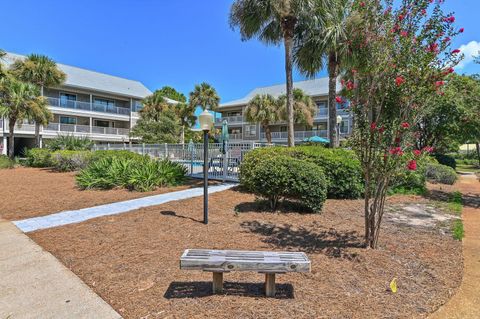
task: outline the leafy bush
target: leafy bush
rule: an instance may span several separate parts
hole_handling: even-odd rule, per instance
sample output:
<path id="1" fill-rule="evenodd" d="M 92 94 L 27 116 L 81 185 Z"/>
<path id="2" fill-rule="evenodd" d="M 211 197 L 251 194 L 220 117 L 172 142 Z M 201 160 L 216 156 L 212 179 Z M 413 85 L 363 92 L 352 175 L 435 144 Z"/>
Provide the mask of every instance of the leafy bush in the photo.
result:
<path id="1" fill-rule="evenodd" d="M 437 163 L 448 166 L 454 169 L 456 169 L 456 161 L 454 157 L 449 155 L 443 154 L 433 154 L 434 158 L 439 162 Z"/>
<path id="2" fill-rule="evenodd" d="M 86 167 L 90 163 L 93 153 L 89 151 L 78 151 L 63 150 L 57 151 L 52 153 L 52 164 L 54 169 L 58 171 L 64 172 L 75 171 L 80 170 Z"/>
<path id="3" fill-rule="evenodd" d="M 280 199 L 285 198 L 299 202 L 316 213 L 320 211 L 326 198 L 327 188 L 327 181 L 322 169 L 315 164 L 305 160 L 296 159 L 289 156 L 275 154 L 275 152 L 267 151 L 263 157 L 254 152 L 248 153 L 241 166 L 240 182 L 247 190 L 268 200 L 272 209 L 276 209 Z"/>
<path id="4" fill-rule="evenodd" d="M 263 158 L 279 155 L 288 156 L 316 164 L 323 169 L 328 184 L 327 193 L 328 198 L 358 198 L 362 196 L 364 189 L 364 182 L 360 162 L 352 151 L 341 149 L 329 149 L 319 146 L 301 146 L 296 148 L 274 147 L 257 149 L 247 154 L 248 162 L 242 165 L 243 169 L 249 169 Z"/>
<path id="5" fill-rule="evenodd" d="M 132 156 L 124 154 L 126 156 L 106 156 L 93 162 L 79 173 L 76 178 L 78 186 L 83 189 L 92 189 L 96 188 L 103 189 L 110 189 L 116 187 L 124 187 L 131 190 L 144 191 L 149 191 L 153 190 L 157 187 L 172 186 L 180 184 L 184 181 L 187 170 L 183 165 L 166 160 L 157 161 L 146 156 Z"/>
<path id="6" fill-rule="evenodd" d="M 32 148 L 34 149 L 29 149 L 25 151 L 26 160 L 25 163 L 27 166 L 34 167 L 51 167 L 53 163 L 52 162 L 52 153 L 50 150 L 41 148 Z"/>
<path id="7" fill-rule="evenodd" d="M 14 161 L 10 160 L 7 155 L 0 155 L 0 169 L 14 168 Z"/>
<path id="8" fill-rule="evenodd" d="M 89 150 L 93 147 L 93 142 L 89 138 L 85 137 L 76 137 L 73 135 L 68 134 L 66 135 L 59 135 L 55 138 L 47 142 L 47 148 L 53 151 L 63 150 L 76 151 L 80 151 Z"/>
<path id="9" fill-rule="evenodd" d="M 440 164 L 436 164 L 432 163 L 427 165 L 426 170 L 426 178 L 430 181 L 434 183 L 439 183 L 444 184 L 453 185 L 457 179 L 457 175 L 454 169 L 450 167 Z"/>
<path id="10" fill-rule="evenodd" d="M 111 158 L 111 157 L 128 159 L 137 160 L 141 159 L 143 156 L 137 153 L 131 152 L 127 150 L 100 150 L 93 152 L 91 160 L 93 162 L 106 158 Z"/>

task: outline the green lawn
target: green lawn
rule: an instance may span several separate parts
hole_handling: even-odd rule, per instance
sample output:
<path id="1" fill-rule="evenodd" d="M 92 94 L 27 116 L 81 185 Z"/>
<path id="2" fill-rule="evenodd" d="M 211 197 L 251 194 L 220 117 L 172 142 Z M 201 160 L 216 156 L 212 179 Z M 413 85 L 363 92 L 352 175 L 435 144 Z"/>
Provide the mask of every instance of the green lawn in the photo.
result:
<path id="1" fill-rule="evenodd" d="M 480 172 L 480 168 L 478 168 L 478 166 L 462 164 L 458 164 L 456 165 L 456 169 L 457 171 L 466 172 Z"/>

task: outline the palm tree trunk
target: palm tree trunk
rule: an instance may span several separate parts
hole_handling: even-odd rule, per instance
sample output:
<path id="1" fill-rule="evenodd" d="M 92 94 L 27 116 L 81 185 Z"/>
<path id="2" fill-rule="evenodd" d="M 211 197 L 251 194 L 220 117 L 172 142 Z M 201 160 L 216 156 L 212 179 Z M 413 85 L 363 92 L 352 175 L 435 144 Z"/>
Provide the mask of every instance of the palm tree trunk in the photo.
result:
<path id="1" fill-rule="evenodd" d="M 38 148 L 40 147 L 40 123 L 37 122 L 39 121 L 35 121 L 35 147 Z M 44 88 L 45 87 L 41 86 L 40 89 L 41 96 L 43 96 Z"/>
<path id="2" fill-rule="evenodd" d="M 270 144 L 272 143 L 272 139 L 270 127 L 269 125 L 264 125 L 264 129 L 266 138 L 267 139 L 267 143 Z"/>
<path id="3" fill-rule="evenodd" d="M 14 134 L 15 120 L 9 119 L 9 138 L 8 151 L 8 155 L 11 160 L 15 159 L 14 158 Z"/>
<path id="4" fill-rule="evenodd" d="M 288 137 L 287 142 L 289 147 L 295 146 L 294 135 L 294 122 L 293 99 L 293 89 L 292 66 L 292 58 L 293 36 L 293 29 L 295 24 L 295 20 L 291 19 L 287 19 L 284 22 L 284 36 L 285 58 L 286 82 L 286 91 L 287 99 L 286 103 L 287 111 L 287 117 Z"/>
<path id="5" fill-rule="evenodd" d="M 181 134 L 181 143 L 182 145 L 185 144 L 185 125 L 182 125 Z"/>
<path id="6" fill-rule="evenodd" d="M 329 80 L 329 95 L 328 99 L 329 113 L 329 131 L 330 147 L 333 148 L 338 147 L 338 143 L 336 133 L 336 119 L 337 115 L 336 110 L 336 84 L 338 72 L 338 64 L 337 57 L 334 51 L 329 54 L 328 68 Z"/>

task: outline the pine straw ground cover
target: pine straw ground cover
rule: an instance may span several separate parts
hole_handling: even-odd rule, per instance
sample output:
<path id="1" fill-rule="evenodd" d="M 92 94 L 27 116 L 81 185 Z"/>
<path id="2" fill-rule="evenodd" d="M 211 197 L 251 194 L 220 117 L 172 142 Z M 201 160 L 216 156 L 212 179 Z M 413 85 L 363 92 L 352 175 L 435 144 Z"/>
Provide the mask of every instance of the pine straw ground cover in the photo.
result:
<path id="1" fill-rule="evenodd" d="M 143 209 L 124 214 L 93 219 L 82 223 L 30 233 L 30 237 L 58 258 L 125 318 L 413 318 L 424 318 L 448 300 L 460 283 L 462 275 L 462 258 L 461 243 L 452 239 L 451 235 L 436 228 L 413 227 L 385 222 L 378 250 L 368 250 L 362 247 L 363 218 L 361 201 L 328 200 L 321 215 L 281 212 L 273 213 L 260 211 L 254 196 L 233 190 L 210 195 L 210 222 L 208 226 L 202 224 L 202 197 L 195 198 Z M 305 251 L 312 261 L 312 272 L 307 274 L 287 274 L 277 276 L 277 298 L 264 298 L 262 288 L 263 276 L 256 273 L 229 273 L 225 275 L 225 295 L 211 295 L 211 274 L 194 271 L 180 271 L 179 256 L 187 248 Z M 418 197 L 396 197 L 389 200 L 390 207 L 397 207 L 404 202 L 419 204 L 427 201 Z M 392 294 L 388 289 L 389 283 L 395 276 L 398 280 L 398 294 Z"/>
<path id="2" fill-rule="evenodd" d="M 185 185 L 175 187 L 161 188 L 151 192 L 132 192 L 124 189 L 102 190 L 89 190 L 83 191 L 77 188 L 75 181 L 75 172 L 66 173 L 54 172 L 48 169 L 18 167 L 13 169 L 6 169 L 0 170 L 0 193 L 2 198 L 0 202 L 0 219 L 13 220 L 18 220 L 33 217 L 46 215 L 61 211 L 85 208 L 109 203 L 181 190 L 192 187 L 201 187 L 202 183 L 200 180 L 188 180 Z"/>

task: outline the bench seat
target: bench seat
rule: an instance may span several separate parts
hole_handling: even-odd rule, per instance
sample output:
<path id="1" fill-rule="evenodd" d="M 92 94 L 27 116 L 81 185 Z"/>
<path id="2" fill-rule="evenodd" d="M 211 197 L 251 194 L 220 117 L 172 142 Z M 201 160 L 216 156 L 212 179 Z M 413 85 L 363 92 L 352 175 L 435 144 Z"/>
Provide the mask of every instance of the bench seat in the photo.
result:
<path id="1" fill-rule="evenodd" d="M 216 293 L 222 292 L 223 282 L 223 273 L 234 271 L 253 271 L 261 273 L 265 273 L 266 279 L 265 283 L 267 296 L 275 296 L 275 274 L 280 274 L 290 272 L 310 272 L 310 261 L 304 252 L 283 252 L 261 251 L 221 250 L 197 249 L 186 249 L 180 259 L 180 269 L 187 270 L 199 270 L 213 272 L 213 291 Z"/>

